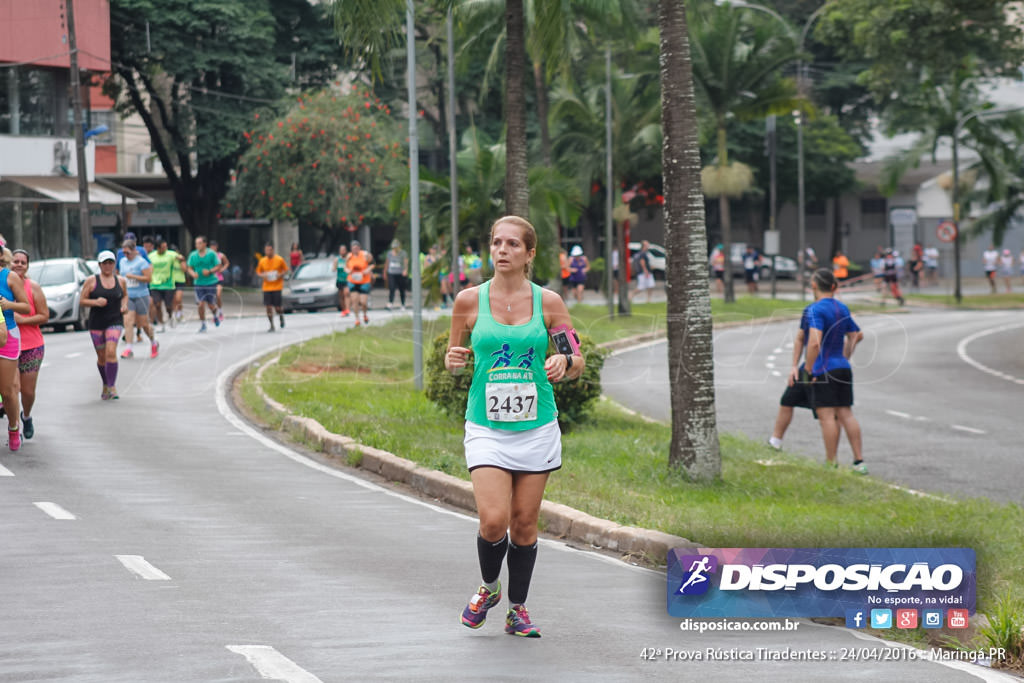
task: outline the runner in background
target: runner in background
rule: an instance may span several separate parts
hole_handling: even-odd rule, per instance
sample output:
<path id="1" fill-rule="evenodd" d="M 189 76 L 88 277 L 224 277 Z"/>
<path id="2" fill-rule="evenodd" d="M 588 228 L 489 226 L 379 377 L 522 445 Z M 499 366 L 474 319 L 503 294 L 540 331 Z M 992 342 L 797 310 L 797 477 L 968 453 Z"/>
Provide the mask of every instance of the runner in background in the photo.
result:
<path id="1" fill-rule="evenodd" d="M 290 262 L 292 270 L 296 269 L 303 261 L 303 255 L 298 243 L 293 241 L 289 254 Z"/>
<path id="2" fill-rule="evenodd" d="M 46 323 L 49 318 L 49 308 L 41 286 L 27 277 L 29 265 L 29 253 L 22 249 L 18 249 L 13 252 L 12 270 L 22 278 L 30 308 L 29 315 L 13 314 L 21 336 L 21 346 L 18 365 L 18 386 L 22 405 L 21 410 L 22 432 L 25 439 L 31 439 L 34 435 L 34 424 L 31 414 L 35 402 L 38 377 L 44 356 L 44 339 L 39 326 Z"/>
<path id="3" fill-rule="evenodd" d="M 985 275 L 989 283 L 992 295 L 997 292 L 997 288 L 996 277 L 998 265 L 999 253 L 991 243 L 988 249 L 982 253 L 982 258 Z"/>
<path id="4" fill-rule="evenodd" d="M 172 278 L 174 285 L 174 307 L 172 321 L 172 325 L 183 322 L 183 303 L 184 289 L 186 284 L 185 259 L 177 245 L 170 245 L 170 250 L 178 254 L 178 257 L 173 264 Z"/>
<path id="5" fill-rule="evenodd" d="M 884 281 L 884 263 L 883 250 L 880 245 L 876 250 L 874 255 L 870 260 L 870 266 L 872 273 L 876 292 L 883 293 Z"/>
<path id="6" fill-rule="evenodd" d="M 1003 249 L 1002 253 L 999 260 L 999 272 L 1004 281 L 1004 285 L 1007 293 L 1012 293 L 1011 279 L 1014 273 L 1014 259 L 1009 249 Z"/>
<path id="7" fill-rule="evenodd" d="M 923 257 L 926 279 L 926 283 L 933 286 L 938 284 L 938 276 L 939 252 L 937 248 L 933 246 L 928 246 L 924 248 Z"/>
<path id="8" fill-rule="evenodd" d="M 346 261 L 346 266 L 350 288 L 350 302 L 355 318 L 355 326 L 360 326 L 359 314 L 362 310 L 362 320 L 363 324 L 369 324 L 368 313 L 368 298 L 372 290 L 373 276 L 372 266 L 373 258 L 371 254 L 363 249 L 358 241 L 352 240 L 350 247 L 350 253 Z"/>
<path id="9" fill-rule="evenodd" d="M 255 271 L 262 281 L 263 301 L 269 323 L 268 332 L 275 332 L 273 315 L 276 310 L 279 317 L 281 329 L 285 327 L 282 296 L 284 279 L 288 272 L 288 266 L 282 257 L 276 254 L 272 244 L 267 243 L 264 248 L 264 256 L 260 260 Z"/>
<path id="10" fill-rule="evenodd" d="M 344 245 L 339 245 L 338 256 L 335 261 L 336 279 L 336 286 L 338 293 L 338 305 L 342 317 L 346 317 L 350 314 L 349 305 L 349 291 L 346 266 L 346 261 L 348 254 L 348 248 Z"/>
<path id="11" fill-rule="evenodd" d="M 126 239 L 122 245 L 124 255 L 118 263 L 118 269 L 128 285 L 128 307 L 124 317 L 126 348 L 120 357 L 127 359 L 133 358 L 132 344 L 136 325 L 145 332 L 151 342 L 151 358 L 157 358 L 159 345 L 155 338 L 155 334 L 149 320 L 150 301 L 148 284 L 151 280 L 152 272 L 152 264 L 140 255 L 134 241 Z"/>
<path id="12" fill-rule="evenodd" d="M 883 277 L 886 284 L 887 291 L 891 292 L 901 306 L 905 304 L 899 285 L 899 274 L 900 268 L 898 259 L 896 253 L 890 248 L 886 248 L 883 257 Z M 883 291 L 883 305 L 885 300 L 885 294 Z"/>
<path id="13" fill-rule="evenodd" d="M 210 242 L 210 247 L 217 255 L 220 261 L 220 267 L 216 274 L 218 282 L 216 286 L 216 295 L 217 315 L 222 323 L 224 319 L 222 297 L 224 279 L 225 279 L 224 273 L 230 266 L 230 262 L 227 256 L 219 250 L 219 243 L 215 240 Z"/>
<path id="14" fill-rule="evenodd" d="M 176 251 L 170 250 L 165 239 L 159 238 L 155 251 L 150 253 L 150 261 L 152 265 L 152 274 L 150 283 L 151 309 L 153 322 L 161 325 L 160 333 L 166 331 L 164 313 L 174 327 L 175 323 L 174 314 L 175 284 L 173 278 L 175 267 L 182 258 Z"/>
<path id="15" fill-rule="evenodd" d="M 205 308 L 209 306 L 215 326 L 220 326 L 220 321 L 216 304 L 216 297 L 217 273 L 220 267 L 220 260 L 216 253 L 207 248 L 207 244 L 204 236 L 198 236 L 195 240 L 195 250 L 190 253 L 187 262 L 187 271 L 194 281 L 195 289 L 195 296 L 201 325 L 198 332 L 202 333 L 207 331 L 205 316 Z"/>
<path id="16" fill-rule="evenodd" d="M 79 304 L 91 308 L 88 323 L 91 339 L 97 355 L 97 367 L 103 383 L 102 400 L 115 400 L 119 398 L 116 388 L 118 369 L 117 345 L 123 329 L 123 315 L 127 311 L 128 303 L 127 285 L 125 279 L 115 274 L 115 254 L 110 251 L 101 251 L 97 258 L 100 268 L 100 273 L 87 279 L 83 285 Z"/>

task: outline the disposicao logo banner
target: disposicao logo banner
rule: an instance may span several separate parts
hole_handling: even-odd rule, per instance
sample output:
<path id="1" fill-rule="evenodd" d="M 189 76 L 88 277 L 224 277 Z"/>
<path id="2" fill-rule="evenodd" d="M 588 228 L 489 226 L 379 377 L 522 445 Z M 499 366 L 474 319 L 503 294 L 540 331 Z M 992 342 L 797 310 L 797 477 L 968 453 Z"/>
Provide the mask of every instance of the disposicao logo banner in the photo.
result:
<path id="1" fill-rule="evenodd" d="M 696 551 L 675 549 L 668 553 L 667 584 L 667 609 L 672 617 L 710 618 L 843 617 L 851 610 L 909 608 L 975 611 L 976 589 L 975 552 L 966 548 L 701 548 Z"/>

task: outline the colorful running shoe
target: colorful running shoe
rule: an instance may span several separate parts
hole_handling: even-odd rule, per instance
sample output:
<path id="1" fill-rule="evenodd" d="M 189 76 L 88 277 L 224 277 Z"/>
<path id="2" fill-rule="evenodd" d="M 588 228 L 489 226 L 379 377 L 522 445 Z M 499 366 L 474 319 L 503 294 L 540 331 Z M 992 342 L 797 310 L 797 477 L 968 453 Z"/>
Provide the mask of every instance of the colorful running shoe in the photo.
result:
<path id="1" fill-rule="evenodd" d="M 476 595 L 472 597 L 463 612 L 461 618 L 462 624 L 470 628 L 476 629 L 483 625 L 486 619 L 487 611 L 500 602 L 502 596 L 500 582 L 494 592 L 489 591 L 486 586 L 481 585 Z"/>
<path id="2" fill-rule="evenodd" d="M 110 389 L 108 386 L 104 386 L 101 395 L 101 400 L 108 400 L 111 398 Z"/>
<path id="3" fill-rule="evenodd" d="M 856 474 L 864 475 L 868 475 L 868 470 L 865 464 L 863 462 L 852 465 L 852 472 Z"/>
<path id="4" fill-rule="evenodd" d="M 341 312 L 341 316 L 344 317 L 350 315 L 350 310 L 348 309 L 346 309 Z"/>
<path id="5" fill-rule="evenodd" d="M 24 439 L 31 439 L 34 435 L 34 425 L 32 417 L 25 417 L 22 412 L 22 417 L 23 428 L 22 428 Z"/>
<path id="6" fill-rule="evenodd" d="M 117 392 L 116 387 L 112 386 L 109 389 L 109 400 L 119 400 L 119 396 Z"/>
<path id="7" fill-rule="evenodd" d="M 153 341 L 151 345 L 151 358 L 157 358 L 159 351 L 159 342 Z"/>
<path id="8" fill-rule="evenodd" d="M 541 637 L 540 629 L 531 622 L 527 609 L 522 603 L 511 607 L 507 613 L 505 631 L 509 634 L 525 637 Z"/>
<path id="9" fill-rule="evenodd" d="M 121 355 L 121 359 L 131 359 L 134 357 L 133 350 L 129 347 L 124 350 Z"/>
<path id="10" fill-rule="evenodd" d="M 19 429 L 12 430 L 8 429 L 9 447 L 11 451 L 19 451 L 21 444 L 21 437 Z"/>
<path id="11" fill-rule="evenodd" d="M 216 314 L 215 312 L 213 316 L 213 321 L 216 327 L 219 327 L 221 323 L 221 318 L 219 315 L 219 310 Z"/>

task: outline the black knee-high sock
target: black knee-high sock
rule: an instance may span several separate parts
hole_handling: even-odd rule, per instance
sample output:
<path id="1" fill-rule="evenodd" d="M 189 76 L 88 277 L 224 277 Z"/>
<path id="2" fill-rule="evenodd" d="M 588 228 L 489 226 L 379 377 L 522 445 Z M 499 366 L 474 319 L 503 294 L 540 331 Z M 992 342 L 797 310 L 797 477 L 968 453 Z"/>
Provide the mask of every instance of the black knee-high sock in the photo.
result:
<path id="1" fill-rule="evenodd" d="M 498 541 L 494 542 L 488 541 L 478 534 L 477 541 L 478 555 L 482 578 L 485 583 L 494 583 L 499 577 L 502 562 L 509 546 L 507 533 Z"/>
<path id="2" fill-rule="evenodd" d="M 510 542 L 508 552 L 508 565 L 509 573 L 507 593 L 511 604 L 522 604 L 526 601 L 537 554 L 538 546 L 537 542 L 529 546 L 518 546 Z"/>

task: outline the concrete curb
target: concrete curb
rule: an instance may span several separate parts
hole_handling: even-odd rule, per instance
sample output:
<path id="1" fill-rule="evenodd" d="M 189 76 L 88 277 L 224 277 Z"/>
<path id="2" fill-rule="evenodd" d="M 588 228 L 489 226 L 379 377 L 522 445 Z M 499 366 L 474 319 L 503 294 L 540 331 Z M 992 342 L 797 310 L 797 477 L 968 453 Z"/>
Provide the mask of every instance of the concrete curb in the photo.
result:
<path id="1" fill-rule="evenodd" d="M 432 498 L 471 511 L 476 511 L 472 483 L 442 472 L 428 469 L 386 451 L 361 444 L 349 437 L 332 433 L 316 420 L 292 414 L 285 406 L 268 396 L 262 388 L 263 373 L 279 361 L 279 355 L 262 364 L 256 374 L 255 387 L 265 406 L 283 418 L 281 428 L 293 438 L 337 461 L 369 471 L 391 481 L 403 483 Z M 545 500 L 540 509 L 540 526 L 544 532 L 563 539 L 584 543 L 595 548 L 609 550 L 664 565 L 669 549 L 680 548 L 695 551 L 699 546 L 690 540 L 658 531 L 622 525 L 595 517 L 565 505 Z M 631 339 L 632 344 L 657 338 L 656 334 Z"/>

